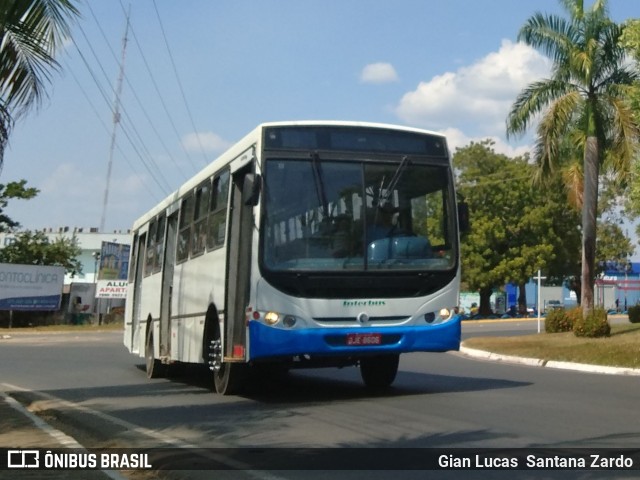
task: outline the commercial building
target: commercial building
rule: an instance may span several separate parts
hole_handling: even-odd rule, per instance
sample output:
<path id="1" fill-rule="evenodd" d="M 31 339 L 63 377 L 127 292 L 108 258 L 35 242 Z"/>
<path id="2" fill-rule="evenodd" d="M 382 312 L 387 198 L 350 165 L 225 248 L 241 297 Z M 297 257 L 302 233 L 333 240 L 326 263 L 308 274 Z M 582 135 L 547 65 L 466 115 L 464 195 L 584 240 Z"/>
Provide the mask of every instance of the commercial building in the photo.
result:
<path id="1" fill-rule="evenodd" d="M 100 266 L 100 254 L 103 242 L 130 245 L 130 230 L 118 230 L 110 232 L 99 232 L 98 228 L 68 227 L 63 227 L 41 229 L 51 241 L 62 238 L 71 239 L 75 238 L 81 251 L 78 257 L 82 267 L 81 272 L 73 275 L 65 274 L 64 282 L 62 312 L 70 314 L 79 312 L 83 314 L 100 314 L 109 313 L 112 309 L 122 306 L 125 300 L 111 299 L 95 299 L 97 276 Z M 15 241 L 16 233 L 0 233 L 0 249 Z"/>

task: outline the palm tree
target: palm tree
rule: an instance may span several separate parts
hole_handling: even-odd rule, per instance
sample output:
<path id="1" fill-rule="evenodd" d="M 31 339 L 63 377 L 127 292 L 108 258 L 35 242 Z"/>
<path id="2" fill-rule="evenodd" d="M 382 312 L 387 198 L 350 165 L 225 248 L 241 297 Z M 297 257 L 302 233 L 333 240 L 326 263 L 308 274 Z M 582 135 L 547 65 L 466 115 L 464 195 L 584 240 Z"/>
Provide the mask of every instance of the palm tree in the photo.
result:
<path id="1" fill-rule="evenodd" d="M 596 0 L 590 10 L 585 10 L 583 0 L 560 0 L 570 19 L 554 15 L 534 14 L 519 31 L 519 40 L 540 50 L 553 61 L 552 77 L 532 83 L 519 94 L 507 118 L 507 135 L 521 134 L 541 114 L 537 129 L 537 142 L 534 156 L 543 174 L 552 175 L 563 160 L 561 153 L 568 140 L 582 153 L 582 264 L 581 279 L 582 287 L 581 304 L 585 313 L 590 311 L 594 304 L 593 286 L 596 251 L 596 226 L 599 175 L 606 151 L 612 160 L 611 168 L 620 175 L 628 172 L 640 137 L 640 127 L 626 99 L 629 87 L 640 78 L 638 73 L 626 66 L 624 50 L 618 42 L 623 29 L 608 18 L 607 0 Z"/>
<path id="2" fill-rule="evenodd" d="M 53 56 L 70 33 L 69 20 L 80 14 L 74 5 L 74 0 L 3 0 L 0 4 L 0 167 L 2 164 L 4 151 L 15 119 L 40 102 L 44 94 L 44 83 L 50 80 L 50 70 L 59 67 Z"/>

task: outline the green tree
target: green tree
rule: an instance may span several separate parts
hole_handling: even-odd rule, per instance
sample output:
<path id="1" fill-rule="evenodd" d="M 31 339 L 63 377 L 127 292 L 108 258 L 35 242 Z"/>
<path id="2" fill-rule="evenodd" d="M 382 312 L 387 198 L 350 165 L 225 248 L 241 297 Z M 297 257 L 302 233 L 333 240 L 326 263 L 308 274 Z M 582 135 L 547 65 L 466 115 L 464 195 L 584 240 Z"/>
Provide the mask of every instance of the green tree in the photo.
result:
<path id="1" fill-rule="evenodd" d="M 50 241 L 45 233 L 38 231 L 34 232 L 24 231 L 16 235 L 14 242 L 0 249 L 0 262 L 5 263 L 54 266 L 63 266 L 68 274 L 74 275 L 82 272 L 82 265 L 78 257 L 82 252 L 75 237 L 70 239 L 62 237 Z"/>
<path id="2" fill-rule="evenodd" d="M 470 289 L 480 291 L 480 314 L 487 314 L 490 310 L 489 300 L 492 292 L 506 283 L 512 282 L 521 286 L 520 303 L 525 307 L 524 285 L 539 269 L 559 271 L 569 263 L 578 241 L 578 219 L 567 206 L 566 196 L 562 186 L 533 188 L 532 181 L 534 167 L 529 164 L 527 157 L 510 158 L 504 155 L 495 153 L 492 141 L 486 140 L 457 150 L 452 160 L 458 173 L 458 190 L 468 204 L 471 212 L 471 230 L 463 239 L 461 250 L 463 280 Z"/>
<path id="3" fill-rule="evenodd" d="M 53 57 L 70 32 L 70 20 L 76 17 L 79 13 L 72 0 L 3 0 L 0 4 L 0 166 L 2 163 L 4 151 L 15 119 L 40 102 L 44 94 L 44 83 L 50 80 L 50 70 L 60 67 Z"/>
<path id="4" fill-rule="evenodd" d="M 574 145 L 582 151 L 583 160 L 581 304 L 586 315 L 593 309 L 596 250 L 596 226 L 600 169 L 607 150 L 612 161 L 611 167 L 622 176 L 628 172 L 640 138 L 640 127 L 627 100 L 628 88 L 638 80 L 638 72 L 625 64 L 625 52 L 619 41 L 623 29 L 608 18 L 606 0 L 596 0 L 590 10 L 585 10 L 583 0 L 560 0 L 570 18 L 535 13 L 520 30 L 518 39 L 540 50 L 552 59 L 553 65 L 551 78 L 532 83 L 519 94 L 507 118 L 507 134 L 511 136 L 525 132 L 538 115 L 542 114 L 537 130 L 537 146 L 534 156 L 541 169 L 552 176 L 561 160 L 561 147 L 568 137 Z"/>
<path id="5" fill-rule="evenodd" d="M 613 262 L 621 265 L 625 265 L 628 259 L 633 253 L 633 247 L 630 241 L 626 236 L 619 224 L 613 221 L 600 221 L 598 225 L 597 262 L 600 271 L 604 270 L 604 264 L 607 262 Z"/>
<path id="6" fill-rule="evenodd" d="M 39 192 L 36 188 L 26 187 L 26 180 L 21 180 L 17 182 L 10 182 L 6 184 L 0 184 L 0 232 L 5 232 L 10 231 L 20 226 L 18 222 L 13 220 L 4 213 L 10 199 L 29 199 L 35 197 Z"/>
<path id="7" fill-rule="evenodd" d="M 625 22 L 624 31 L 621 37 L 621 44 L 627 51 L 635 61 L 636 70 L 640 71 L 640 19 L 634 19 Z M 640 159 L 636 159 L 633 165 L 629 183 L 628 195 L 626 199 L 625 208 L 627 213 L 632 217 L 640 215 Z M 640 122 L 640 80 L 629 93 L 630 100 L 637 119 Z M 640 237 L 640 224 L 636 231 Z"/>

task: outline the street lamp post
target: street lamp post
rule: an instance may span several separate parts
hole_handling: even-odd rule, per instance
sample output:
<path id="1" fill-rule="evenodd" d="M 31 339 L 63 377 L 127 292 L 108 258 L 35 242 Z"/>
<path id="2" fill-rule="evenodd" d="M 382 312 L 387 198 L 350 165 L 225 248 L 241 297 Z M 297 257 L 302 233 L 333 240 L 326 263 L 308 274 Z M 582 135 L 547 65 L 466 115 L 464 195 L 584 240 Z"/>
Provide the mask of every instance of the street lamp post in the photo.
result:
<path id="1" fill-rule="evenodd" d="M 98 324 L 101 325 L 101 318 L 99 309 L 100 303 L 99 305 L 100 300 L 97 297 L 97 290 L 98 272 L 99 272 L 98 267 L 100 259 L 100 252 L 98 251 L 93 252 L 94 262 L 94 312 L 98 317 Z"/>

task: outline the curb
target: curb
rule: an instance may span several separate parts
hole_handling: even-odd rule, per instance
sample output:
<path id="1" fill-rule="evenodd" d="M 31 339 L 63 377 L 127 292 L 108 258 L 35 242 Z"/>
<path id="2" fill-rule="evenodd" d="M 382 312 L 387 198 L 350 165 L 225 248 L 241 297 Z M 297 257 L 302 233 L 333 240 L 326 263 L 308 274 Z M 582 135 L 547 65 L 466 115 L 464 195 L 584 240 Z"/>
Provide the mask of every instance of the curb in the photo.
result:
<path id="1" fill-rule="evenodd" d="M 462 355 L 470 357 L 493 361 L 498 361 L 536 367 L 542 367 L 602 374 L 608 374 L 632 376 L 640 376 L 640 369 L 594 365 L 532 358 L 498 354 L 496 353 L 465 347 L 461 345 L 459 351 Z"/>

